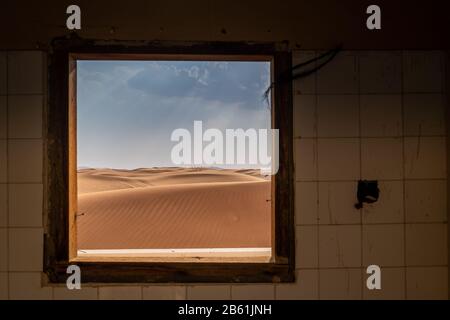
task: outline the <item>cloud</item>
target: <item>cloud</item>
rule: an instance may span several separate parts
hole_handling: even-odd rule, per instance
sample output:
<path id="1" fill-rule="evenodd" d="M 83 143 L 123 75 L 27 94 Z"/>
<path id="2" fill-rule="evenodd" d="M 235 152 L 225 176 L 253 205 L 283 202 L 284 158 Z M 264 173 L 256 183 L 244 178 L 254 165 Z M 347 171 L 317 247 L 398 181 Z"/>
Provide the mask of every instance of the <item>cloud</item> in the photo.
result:
<path id="1" fill-rule="evenodd" d="M 245 108 L 255 109 L 264 107 L 263 93 L 269 85 L 269 72 L 268 63 L 258 62 L 228 62 L 224 63 L 212 62 L 189 62 L 172 61 L 170 62 L 159 62 L 149 65 L 133 77 L 129 79 L 128 84 L 131 88 L 142 91 L 148 94 L 157 95 L 163 97 L 200 97 L 206 100 L 217 101 L 232 103 L 239 103 Z"/>
<path id="2" fill-rule="evenodd" d="M 81 166 L 126 168 L 161 166 L 171 165 L 170 151 L 174 143 L 169 140 L 173 129 L 184 128 L 191 130 L 194 120 L 203 120 L 205 129 L 216 128 L 223 130 L 230 128 L 270 128 L 270 111 L 261 99 L 264 83 L 268 83 L 268 67 L 263 64 L 250 65 L 233 62 L 157 62 L 115 61 L 111 62 L 83 61 L 78 67 L 78 95 L 77 99 L 78 111 L 78 163 Z"/>

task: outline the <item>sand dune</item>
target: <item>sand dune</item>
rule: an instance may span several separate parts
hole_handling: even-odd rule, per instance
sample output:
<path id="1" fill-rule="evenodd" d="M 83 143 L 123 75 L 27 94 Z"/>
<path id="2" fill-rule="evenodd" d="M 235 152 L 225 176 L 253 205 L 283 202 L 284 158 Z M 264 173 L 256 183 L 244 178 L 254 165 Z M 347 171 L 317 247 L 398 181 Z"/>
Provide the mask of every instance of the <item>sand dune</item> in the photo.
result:
<path id="1" fill-rule="evenodd" d="M 158 168 L 154 169 L 120 170 L 104 169 L 84 169 L 79 171 L 78 176 L 79 189 L 78 210 L 82 215 L 78 216 L 78 249 L 151 249 L 192 248 L 259 248 L 271 246 L 271 182 L 260 176 L 257 170 L 188 169 L 184 168 Z"/>
<path id="2" fill-rule="evenodd" d="M 197 169 L 192 168 L 159 168 L 155 169 L 120 170 L 114 169 L 87 169 L 79 170 L 78 175 L 78 194 L 82 194 L 103 191 L 151 186 L 172 185 L 200 183 L 232 182 L 245 181 L 260 181 L 264 179 L 259 173 L 259 170 L 248 169 L 244 170 Z"/>

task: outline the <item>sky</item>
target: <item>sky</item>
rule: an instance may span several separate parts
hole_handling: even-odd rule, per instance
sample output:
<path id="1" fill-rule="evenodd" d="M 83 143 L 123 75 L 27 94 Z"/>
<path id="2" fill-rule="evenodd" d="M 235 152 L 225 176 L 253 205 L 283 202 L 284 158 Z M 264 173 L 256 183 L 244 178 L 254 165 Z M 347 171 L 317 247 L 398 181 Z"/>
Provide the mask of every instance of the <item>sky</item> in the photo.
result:
<path id="1" fill-rule="evenodd" d="M 223 131 L 227 128 L 232 129 L 265 129 L 270 128 L 270 106 L 263 95 L 270 84 L 270 62 L 198 61 L 97 61 L 79 60 L 77 64 L 77 147 L 78 167 L 127 169 L 174 166 L 170 158 L 171 151 L 176 142 L 169 140 L 174 129 L 185 128 L 192 132 L 194 120 L 203 121 L 203 129 L 216 128 Z"/>

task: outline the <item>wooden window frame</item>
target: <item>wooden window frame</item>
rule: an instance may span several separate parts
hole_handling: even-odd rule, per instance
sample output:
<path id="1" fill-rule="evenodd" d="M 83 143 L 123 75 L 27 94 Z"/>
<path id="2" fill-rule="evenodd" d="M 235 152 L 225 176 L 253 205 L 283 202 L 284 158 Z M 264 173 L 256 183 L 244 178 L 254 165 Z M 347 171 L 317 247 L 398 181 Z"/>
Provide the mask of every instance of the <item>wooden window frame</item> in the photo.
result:
<path id="1" fill-rule="evenodd" d="M 61 283 L 67 280 L 67 267 L 72 264 L 80 266 L 82 283 L 198 283 L 202 282 L 217 283 L 264 283 L 293 282 L 295 278 L 295 251 L 293 165 L 292 84 L 289 77 L 292 63 L 291 53 L 277 43 L 244 43 L 236 42 L 170 43 L 156 42 L 139 45 L 117 44 L 98 44 L 93 41 L 78 39 L 58 39 L 53 42 L 52 51 L 49 55 L 49 103 L 46 111 L 45 208 L 47 220 L 44 243 L 44 270 L 50 283 Z M 72 106 L 76 104 L 76 97 L 69 84 L 76 76 L 76 65 L 71 57 L 79 55 L 96 58 L 111 59 L 124 54 L 133 59 L 145 59 L 145 55 L 172 55 L 181 59 L 187 56 L 200 60 L 210 57 L 221 59 L 230 57 L 248 60 L 250 56 L 272 56 L 272 72 L 274 83 L 272 91 L 274 128 L 279 129 L 279 170 L 272 181 L 274 200 L 275 198 L 273 221 L 274 236 L 271 261 L 263 263 L 241 262 L 160 262 L 138 261 L 76 261 L 76 247 L 69 237 L 76 231 L 74 199 L 77 199 L 76 186 L 70 178 L 70 174 L 76 173 L 75 162 L 76 153 L 73 148 L 76 144 L 76 111 Z"/>

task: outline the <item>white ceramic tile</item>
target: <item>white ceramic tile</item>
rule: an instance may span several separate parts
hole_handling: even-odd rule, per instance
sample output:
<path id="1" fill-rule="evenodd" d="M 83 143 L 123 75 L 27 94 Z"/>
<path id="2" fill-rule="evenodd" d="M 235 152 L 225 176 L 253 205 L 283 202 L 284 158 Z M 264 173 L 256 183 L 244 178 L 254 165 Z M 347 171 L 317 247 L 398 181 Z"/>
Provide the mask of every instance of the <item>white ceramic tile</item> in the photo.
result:
<path id="1" fill-rule="evenodd" d="M 8 121 L 9 138 L 42 138 L 42 121 L 43 99 L 43 95 L 10 95 L 8 101 L 8 113 L 9 123 Z"/>
<path id="2" fill-rule="evenodd" d="M 403 64 L 403 70 L 404 80 L 403 78 L 404 91 L 409 93 L 426 92 L 441 92 L 443 89 L 443 70 L 445 70 L 443 53 L 438 51 L 408 51 L 404 53 Z"/>
<path id="3" fill-rule="evenodd" d="M 5 51 L 1 51 L 3 52 L 0 52 L 0 95 L 5 95 L 7 92 L 7 55 Z"/>
<path id="4" fill-rule="evenodd" d="M 9 275 L 10 299 L 15 300 L 48 300 L 52 299 L 52 291 L 53 291 L 51 287 L 43 287 L 42 282 L 41 273 L 37 272 L 23 272 L 17 273 L 12 271 Z"/>
<path id="5" fill-rule="evenodd" d="M 79 290 L 70 290 L 65 286 L 59 287 L 55 287 L 54 290 L 54 299 L 57 300 L 97 300 L 98 298 L 98 288 L 88 287 L 84 287 L 82 283 L 81 285 L 81 289 Z"/>
<path id="6" fill-rule="evenodd" d="M 447 228 L 447 224 L 406 224 L 406 264 L 412 266 L 430 266 L 447 265 L 448 261 Z"/>
<path id="7" fill-rule="evenodd" d="M 318 95 L 317 100 L 318 135 L 318 137 L 355 137 L 359 136 L 359 103 L 357 95 Z"/>
<path id="8" fill-rule="evenodd" d="M 359 57 L 360 79 L 360 93 L 401 93 L 401 70 L 402 56 L 400 51 L 392 51 L 380 52 L 375 51 L 371 52 L 363 52 Z"/>
<path id="9" fill-rule="evenodd" d="M 401 95 L 377 95 L 360 95 L 360 102 L 361 124 L 361 135 L 364 137 L 384 137 L 388 136 L 393 137 L 402 135 L 402 102 Z"/>
<path id="10" fill-rule="evenodd" d="M 1 183 L 0 184 L 0 227 L 6 227 L 7 225 L 7 184 Z"/>
<path id="11" fill-rule="evenodd" d="M 0 183 L 4 183 L 7 182 L 7 141 L 5 140 L 1 140 L 0 138 Z"/>
<path id="12" fill-rule="evenodd" d="M 297 182 L 295 186 L 295 209 L 296 215 L 295 220 L 297 225 L 309 225 L 318 223 L 318 203 L 317 186 L 317 182 Z"/>
<path id="13" fill-rule="evenodd" d="M 112 286 L 110 287 L 99 287 L 99 299 L 102 300 L 142 300 L 142 288 L 135 286 Z"/>
<path id="14" fill-rule="evenodd" d="M 43 148 L 41 140 L 11 140 L 9 143 L 8 157 L 9 155 L 9 181 L 13 183 L 18 182 L 38 183 L 42 181 Z"/>
<path id="15" fill-rule="evenodd" d="M 318 226 L 297 226 L 296 229 L 296 268 L 318 268 Z"/>
<path id="16" fill-rule="evenodd" d="M 366 285 L 363 285 L 363 298 L 366 300 L 401 300 L 405 299 L 405 268 L 381 268 L 381 290 L 375 289 L 369 290 Z M 366 278 L 370 275 L 363 274 Z"/>
<path id="17" fill-rule="evenodd" d="M 378 201 L 370 204 L 364 203 L 363 208 L 363 224 L 388 223 L 402 223 L 404 219 L 403 190 L 403 181 L 379 181 L 378 186 L 380 192 Z"/>
<path id="18" fill-rule="evenodd" d="M 7 97 L 5 96 L 0 96 L 0 139 L 6 139 L 7 137 Z"/>
<path id="19" fill-rule="evenodd" d="M 399 179 L 403 178 L 403 148 L 402 144 L 403 140 L 400 138 L 362 138 L 361 143 L 362 171 L 362 178 L 370 180 L 395 179 Z"/>
<path id="20" fill-rule="evenodd" d="M 361 226 L 357 225 L 353 226 L 341 226 L 319 226 L 319 267 L 323 268 L 346 267 L 361 267 Z"/>
<path id="21" fill-rule="evenodd" d="M 316 57 L 316 52 L 313 50 L 303 50 L 293 49 L 292 52 L 292 65 L 295 66 L 299 64 L 304 63 Z M 314 62 L 313 62 L 314 64 L 316 63 Z"/>
<path id="22" fill-rule="evenodd" d="M 359 143 L 358 139 L 348 138 L 338 138 L 334 139 L 318 139 L 318 156 L 319 176 L 319 180 L 356 180 L 360 178 Z"/>
<path id="23" fill-rule="evenodd" d="M 10 51 L 8 54 L 8 88 L 9 94 L 42 94 L 44 90 L 44 77 L 43 73 L 44 67 L 43 65 L 44 61 L 43 53 L 39 51 Z"/>
<path id="24" fill-rule="evenodd" d="M 352 52 L 344 51 L 337 54 L 335 58 L 317 72 L 317 94 L 356 94 L 358 91 L 358 70 L 357 55 Z"/>
<path id="25" fill-rule="evenodd" d="M 8 270 L 8 252 L 7 245 L 8 245 L 7 238 L 8 234 L 6 228 L 0 228 L 0 272 L 4 272 Z"/>
<path id="26" fill-rule="evenodd" d="M 356 195 L 357 191 L 357 182 L 319 182 L 319 205 L 318 209 L 319 215 L 319 224 L 355 224 L 361 222 L 360 212 L 354 206 L 357 201 Z"/>
<path id="27" fill-rule="evenodd" d="M 448 267 L 412 267 L 406 269 L 407 279 L 407 299 L 414 300 L 448 300 Z"/>
<path id="28" fill-rule="evenodd" d="M 367 225 L 363 226 L 363 265 L 366 266 L 372 265 L 385 266 L 402 266 L 405 264 L 404 259 L 404 226 L 400 224 L 389 225 Z"/>
<path id="29" fill-rule="evenodd" d="M 446 139 L 443 137 L 413 137 L 409 138 L 405 138 L 405 177 L 408 179 L 427 179 L 446 178 L 447 176 L 446 161 Z"/>
<path id="30" fill-rule="evenodd" d="M 316 109 L 316 96 L 312 95 L 299 95 L 294 97 L 294 112 L 293 110 L 294 117 L 294 137 L 313 137 L 317 136 Z"/>
<path id="31" fill-rule="evenodd" d="M 406 222 L 447 222 L 447 180 L 414 180 L 405 182 L 405 190 L 406 194 L 405 198 L 406 214 Z"/>
<path id="32" fill-rule="evenodd" d="M 293 80 L 293 86 L 295 95 L 310 94 L 314 94 L 316 91 L 316 74 L 311 74 L 309 76 Z M 292 60 L 293 67 L 301 63 L 306 62 L 316 57 L 315 51 L 294 51 L 293 54 Z M 315 65 L 315 61 L 307 67 L 309 68 Z M 299 71 L 304 70 L 304 68 L 300 68 Z M 298 72 L 296 70 L 294 74 Z"/>
<path id="33" fill-rule="evenodd" d="M 166 285 L 168 286 L 149 286 L 143 288 L 143 299 L 146 300 L 186 300 L 186 294 L 187 288 L 184 286 L 172 286 Z"/>
<path id="34" fill-rule="evenodd" d="M 197 286 L 188 286 L 187 291 L 187 298 L 190 300 L 226 300 L 231 299 L 231 286 L 227 285 L 199 285 Z"/>
<path id="35" fill-rule="evenodd" d="M 8 298 L 8 273 L 4 272 L 0 272 L 0 300 L 7 300 Z"/>
<path id="36" fill-rule="evenodd" d="M 231 295 L 233 300 L 273 300 L 275 297 L 275 289 L 274 285 L 270 284 L 254 285 L 246 284 L 241 285 L 233 285 L 231 289 Z"/>
<path id="37" fill-rule="evenodd" d="M 43 268 L 43 230 L 40 228 L 11 228 L 9 231 L 9 268 L 13 271 L 41 271 Z"/>
<path id="38" fill-rule="evenodd" d="M 296 282 L 287 284 L 280 284 L 276 285 L 276 299 L 283 300 L 314 300 L 319 298 L 319 282 L 318 278 L 319 270 L 298 270 L 296 273 Z"/>
<path id="39" fill-rule="evenodd" d="M 320 300 L 356 300 L 362 298 L 362 280 L 361 269 L 326 269 L 324 270 L 320 270 Z"/>
<path id="40" fill-rule="evenodd" d="M 445 124 L 445 111 L 446 99 L 445 95 L 439 94 L 406 94 L 404 97 L 404 111 L 405 135 L 411 136 L 432 135 L 445 135 L 446 131 Z"/>
<path id="41" fill-rule="evenodd" d="M 304 181 L 313 180 L 317 180 L 317 147 L 315 139 L 297 139 L 294 141 L 295 155 L 295 167 L 296 179 Z"/>
<path id="42" fill-rule="evenodd" d="M 9 224 L 13 227 L 42 227 L 43 213 L 43 188 L 42 184 L 9 184 Z"/>

